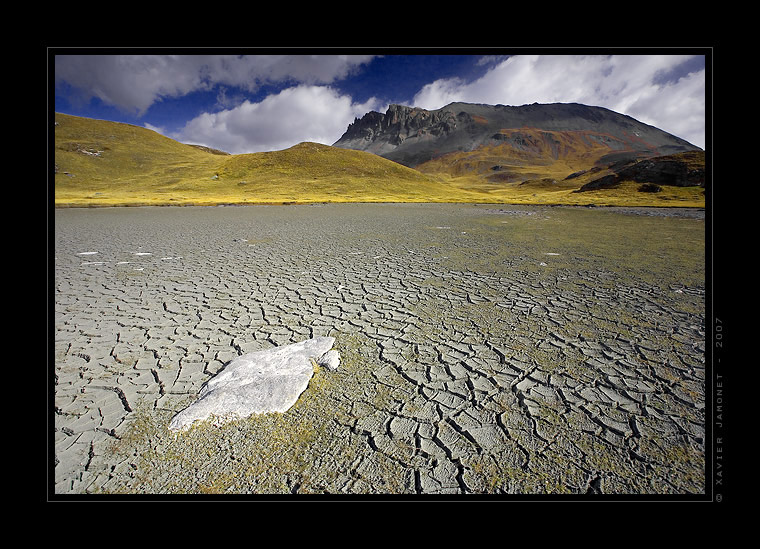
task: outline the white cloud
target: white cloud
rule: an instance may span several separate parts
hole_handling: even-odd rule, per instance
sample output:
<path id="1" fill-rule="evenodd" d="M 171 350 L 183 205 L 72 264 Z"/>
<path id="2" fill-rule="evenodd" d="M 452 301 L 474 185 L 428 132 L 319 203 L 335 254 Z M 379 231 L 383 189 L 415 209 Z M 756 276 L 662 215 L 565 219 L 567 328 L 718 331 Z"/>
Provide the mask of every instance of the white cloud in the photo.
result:
<path id="1" fill-rule="evenodd" d="M 667 55 L 624 55 L 590 56 L 568 55 L 521 55 L 511 57 L 495 66 L 479 79 L 468 83 L 458 79 L 437 80 L 423 87 L 413 100 L 416 106 L 428 109 L 436 109 L 454 101 L 494 104 L 519 105 L 531 103 L 574 102 L 604 107 L 628 115 L 685 139 L 698 146 L 705 147 L 705 70 L 673 77 L 675 70 L 693 56 Z M 666 73 L 671 77 L 664 81 L 660 77 Z"/>
<path id="2" fill-rule="evenodd" d="M 310 141 L 331 145 L 344 133 L 349 123 L 376 107 L 374 98 L 363 104 L 355 104 L 349 96 L 341 95 L 330 87 L 301 85 L 286 89 L 257 103 L 246 101 L 234 108 L 214 113 L 205 113 L 188 122 L 181 130 L 171 137 L 182 142 L 208 146 L 236 154 L 284 149 L 303 141 Z"/>
<path id="3" fill-rule="evenodd" d="M 55 73 L 56 85 L 65 82 L 77 90 L 83 100 L 88 100 L 92 97 L 97 97 L 105 103 L 141 115 L 159 98 L 179 96 L 199 89 L 203 89 L 205 85 L 197 67 L 193 66 L 192 59 L 174 58 L 169 56 L 141 55 L 122 55 L 118 56 L 100 55 L 86 55 L 82 56 L 55 56 Z"/>
<path id="4" fill-rule="evenodd" d="M 166 135 L 166 131 L 165 128 L 152 125 L 152 124 L 146 122 L 142 125 L 146 128 L 160 134 L 165 135 Z"/>
<path id="5" fill-rule="evenodd" d="M 268 83 L 296 82 L 310 84 L 328 84 L 347 75 L 362 64 L 371 60 L 371 56 L 325 55 L 73 55 L 55 56 L 55 84 L 68 84 L 86 101 L 93 97 L 128 112 L 143 115 L 151 105 L 162 98 L 178 97 L 194 91 L 211 89 L 218 84 L 238 87 L 251 92 Z"/>
<path id="6" fill-rule="evenodd" d="M 652 86 L 643 91 L 629 104 L 625 108 L 625 113 L 643 122 L 657 127 L 685 139 L 693 144 L 705 148 L 705 71 L 701 70 L 682 77 L 675 82 L 662 87 Z"/>

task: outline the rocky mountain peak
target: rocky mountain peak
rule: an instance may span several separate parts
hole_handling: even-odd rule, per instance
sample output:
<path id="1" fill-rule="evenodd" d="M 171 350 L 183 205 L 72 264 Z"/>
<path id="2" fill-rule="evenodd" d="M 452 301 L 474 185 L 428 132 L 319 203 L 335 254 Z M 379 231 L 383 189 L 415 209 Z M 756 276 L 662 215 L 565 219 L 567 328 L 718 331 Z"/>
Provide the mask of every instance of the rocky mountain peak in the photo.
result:
<path id="1" fill-rule="evenodd" d="M 391 104 L 385 114 L 374 111 L 369 112 L 361 118 L 356 118 L 335 146 L 368 151 L 381 155 L 394 149 L 410 138 L 420 138 L 426 135 L 437 137 L 450 134 L 457 129 L 457 118 L 452 111 L 444 109 L 433 111 L 397 104 Z"/>
<path id="2" fill-rule="evenodd" d="M 384 114 L 373 111 L 354 121 L 334 146 L 370 152 L 412 167 L 448 153 L 468 151 L 504 143 L 505 130 L 532 129 L 548 132 L 577 132 L 591 147 L 603 142 L 610 152 L 650 156 L 669 154 L 698 149 L 689 143 L 666 132 L 605 108 L 572 103 L 534 104 L 517 106 L 452 103 L 436 110 L 429 110 L 397 104 L 390 105 Z"/>

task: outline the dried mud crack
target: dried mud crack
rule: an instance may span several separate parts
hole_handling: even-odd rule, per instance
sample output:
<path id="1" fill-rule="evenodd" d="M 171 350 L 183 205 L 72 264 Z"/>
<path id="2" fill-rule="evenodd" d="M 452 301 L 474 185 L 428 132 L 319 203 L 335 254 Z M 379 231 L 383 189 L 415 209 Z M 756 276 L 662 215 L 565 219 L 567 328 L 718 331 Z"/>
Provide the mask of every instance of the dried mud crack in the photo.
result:
<path id="1" fill-rule="evenodd" d="M 455 205 L 350 204 L 274 207 L 64 209 L 55 212 L 55 359 L 51 369 L 55 493 L 448 494 L 570 493 L 625 494 L 702 493 L 705 487 L 704 218 L 693 211 L 639 212 L 600 209 Z M 318 369 L 296 404 L 285 413 L 261 415 L 215 427 L 207 422 L 177 435 L 166 428 L 173 415 L 195 400 L 200 387 L 238 355 L 323 335 L 335 337 L 342 363 L 337 371 Z"/>

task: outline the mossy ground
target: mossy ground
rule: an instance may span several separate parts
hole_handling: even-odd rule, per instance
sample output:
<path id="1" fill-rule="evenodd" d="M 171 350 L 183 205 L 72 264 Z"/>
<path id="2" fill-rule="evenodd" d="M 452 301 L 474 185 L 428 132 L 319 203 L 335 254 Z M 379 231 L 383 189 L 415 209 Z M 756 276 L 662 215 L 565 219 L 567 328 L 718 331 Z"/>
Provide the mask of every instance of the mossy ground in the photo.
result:
<path id="1" fill-rule="evenodd" d="M 694 353 L 657 325 L 658 318 L 622 300 L 610 307 L 629 287 L 658 295 L 659 303 L 694 316 L 690 323 L 704 315 L 704 298 L 673 293 L 672 286 L 704 287 L 704 220 L 618 214 L 594 209 L 564 208 L 502 208 L 513 213 L 492 213 L 500 208 L 481 207 L 484 213 L 473 217 L 466 234 L 456 231 L 427 231 L 429 250 L 436 253 L 439 269 L 417 282 L 420 292 L 409 311 L 422 321 L 405 330 L 405 339 L 429 343 L 403 349 L 404 368 L 422 371 L 439 359 L 429 352 L 435 342 L 448 343 L 452 333 L 467 334 L 470 343 L 495 345 L 527 364 L 538 364 L 543 374 L 567 377 L 592 387 L 604 377 L 579 350 L 538 345 L 552 331 L 568 339 L 581 338 L 591 341 L 641 340 L 666 363 L 637 359 L 644 371 L 654 371 L 667 382 L 670 391 L 697 402 L 704 400 L 704 387 L 664 367 Z M 196 494 L 305 494 L 334 493 L 409 494 L 415 492 L 414 473 L 430 471 L 432 465 L 412 440 L 384 436 L 373 441 L 382 451 L 375 450 L 368 441 L 369 426 L 387 421 L 390 412 L 416 416 L 435 404 L 416 397 L 408 381 L 380 358 L 377 342 L 358 331 L 332 333 L 343 360 L 337 372 L 317 369 L 307 389 L 287 413 L 255 416 L 218 426 L 206 422 L 176 436 L 165 429 L 173 413 L 190 403 L 191 396 L 164 409 L 137 409 L 108 458 L 130 473 L 117 475 L 104 488 L 110 493 Z M 656 431 L 662 426 L 655 418 L 642 418 L 638 428 L 650 430 L 635 450 L 649 461 L 647 467 L 627 457 L 623 439 L 600 439 L 600 428 L 580 412 L 568 413 L 560 403 L 545 403 L 532 419 L 525 414 L 515 395 L 507 390 L 488 402 L 489 409 L 512 436 L 496 451 L 463 453 L 458 462 L 466 485 L 478 493 L 577 493 L 583 490 L 591 470 L 600 473 L 596 486 L 605 492 L 667 493 L 704 483 L 699 471 L 705 456 L 674 433 Z M 489 298 L 483 302 L 461 302 L 453 315 L 451 303 L 441 296 L 451 285 L 442 274 L 469 273 L 520 281 L 538 301 L 561 296 L 597 295 L 607 299 L 607 303 L 589 298 L 566 310 L 562 323 L 547 323 L 547 319 L 497 305 L 509 287 L 473 287 L 473 297 Z M 674 409 L 671 395 L 651 395 L 647 404 L 655 410 Z M 436 422 L 440 437 L 456 438 L 443 419 Z M 485 363 L 472 363 L 486 376 L 499 374 Z M 697 424 L 702 420 L 694 409 L 682 418 Z"/>
<path id="2" fill-rule="evenodd" d="M 263 414 L 215 425 L 213 421 L 198 422 L 185 432 L 173 433 L 165 428 L 174 412 L 152 409 L 139 409 L 125 434 L 111 449 L 113 455 L 127 456 L 134 473 L 108 486 L 107 492 L 115 494 L 132 493 L 167 494 L 320 494 L 346 483 L 361 483 L 361 478 L 349 474 L 349 468 L 362 460 L 368 475 L 377 475 L 386 480 L 388 493 L 404 492 L 406 475 L 393 460 L 383 454 L 367 455 L 366 440 L 351 434 L 350 425 L 388 406 L 389 401 L 402 397 L 399 389 L 376 383 L 367 365 L 380 360 L 367 351 L 373 345 L 359 334 L 336 333 L 335 348 L 341 352 L 341 364 L 336 372 L 317 367 L 307 389 L 288 412 Z"/>

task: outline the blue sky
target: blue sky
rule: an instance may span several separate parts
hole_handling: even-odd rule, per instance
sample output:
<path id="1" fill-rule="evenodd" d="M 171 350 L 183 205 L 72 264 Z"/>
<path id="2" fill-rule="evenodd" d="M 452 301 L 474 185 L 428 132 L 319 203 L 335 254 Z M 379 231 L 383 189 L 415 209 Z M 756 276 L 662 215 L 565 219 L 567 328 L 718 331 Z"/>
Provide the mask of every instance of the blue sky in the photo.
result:
<path id="1" fill-rule="evenodd" d="M 392 102 L 434 110 L 454 101 L 512 105 L 533 103 L 574 102 L 606 107 L 670 132 L 704 149 L 705 141 L 707 87 L 704 50 L 607 53 L 603 50 L 582 53 L 486 51 L 463 50 L 466 54 L 402 54 L 380 50 L 359 51 L 327 50 L 319 53 L 259 50 L 226 51 L 109 50 L 107 54 L 87 48 L 54 52 L 55 108 L 56 112 L 141 125 L 184 143 L 201 144 L 236 154 L 284 149 L 306 140 L 330 145 L 340 138 L 350 122 L 372 110 L 384 112 Z"/>

